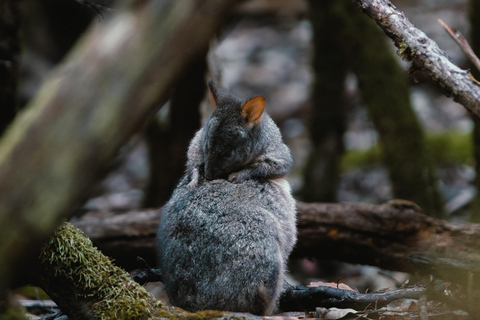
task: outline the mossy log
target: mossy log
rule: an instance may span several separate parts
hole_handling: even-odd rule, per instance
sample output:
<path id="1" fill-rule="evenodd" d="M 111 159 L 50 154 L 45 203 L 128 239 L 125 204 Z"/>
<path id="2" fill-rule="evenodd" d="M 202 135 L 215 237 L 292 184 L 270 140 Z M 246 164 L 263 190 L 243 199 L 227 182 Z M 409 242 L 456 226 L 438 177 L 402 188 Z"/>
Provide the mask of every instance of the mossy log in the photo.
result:
<path id="1" fill-rule="evenodd" d="M 122 269 L 114 265 L 111 260 L 102 254 L 80 230 L 68 222 L 63 222 L 50 240 L 43 248 L 39 258 L 35 264 L 30 267 L 38 286 L 44 289 L 60 308 L 71 320 L 142 319 L 150 320 L 171 318 L 180 319 L 246 319 L 257 320 L 262 318 L 246 314 L 207 310 L 194 313 L 190 313 L 178 308 L 164 305 L 155 299 L 140 285 L 133 281 L 129 274 Z M 385 293 L 362 293 L 325 286 L 313 287 L 291 287 L 287 285 L 280 301 L 280 307 L 285 311 L 296 311 L 315 310 L 317 306 L 344 308 L 354 308 L 361 310 L 373 306 L 381 307 L 394 300 L 402 298 L 417 298 L 425 289 L 421 287 L 403 289 Z"/>
<path id="2" fill-rule="evenodd" d="M 353 0 L 363 11 L 367 15 L 374 20 L 393 41 L 398 49 L 397 53 L 404 59 L 412 62 L 411 71 L 422 71 L 430 77 L 442 90 L 447 96 L 452 96 L 456 102 L 460 103 L 470 112 L 480 118 L 480 87 L 468 71 L 460 69 L 459 67 L 452 63 L 448 56 L 439 48 L 438 44 L 431 39 L 423 32 L 414 26 L 407 18 L 404 13 L 400 11 L 388 0 Z"/>
<path id="3" fill-rule="evenodd" d="M 28 107 L 13 122 L 0 141 L 0 269 L 0 290 L 8 286 L 7 280 L 20 271 L 26 260 L 38 255 L 40 247 L 48 238 L 59 223 L 84 201 L 92 186 L 103 174 L 111 161 L 126 141 L 144 125 L 147 118 L 155 113 L 168 96 L 171 86 L 189 61 L 206 50 L 210 39 L 236 0 L 217 1 L 167 0 L 163 1 L 129 1 L 106 20 L 96 25 L 83 37 L 60 67 L 50 75 Z"/>
<path id="4" fill-rule="evenodd" d="M 32 272 L 39 285 L 57 304 L 63 312 L 72 320 L 149 319 L 149 320 L 170 318 L 181 319 L 231 318 L 240 319 L 250 319 L 255 317 L 247 314 L 231 314 L 227 312 L 213 311 L 203 311 L 195 313 L 190 313 L 178 308 L 164 306 L 140 285 L 131 279 L 130 275 L 122 269 L 114 265 L 111 260 L 94 247 L 89 239 L 77 228 L 68 222 L 64 222 L 43 249 L 37 262 L 32 267 Z"/>
<path id="5" fill-rule="evenodd" d="M 386 269 L 413 273 L 419 271 L 425 274 L 435 274 L 440 278 L 462 283 L 468 278 L 469 272 L 473 272 L 475 277 L 480 277 L 480 268 L 476 267 L 480 262 L 480 224 L 461 224 L 451 223 L 424 215 L 418 206 L 411 202 L 400 200 L 394 200 L 382 205 L 362 204 L 297 203 L 298 231 L 298 241 L 290 258 L 313 257 L 321 261 L 328 259 L 371 265 Z M 162 209 L 154 210 L 137 211 L 130 213 L 103 218 L 87 217 L 75 223 L 80 229 L 84 230 L 96 245 L 106 254 L 115 258 L 118 263 L 132 269 L 140 267 L 135 260 L 138 255 L 146 259 L 151 265 L 155 265 L 155 237 Z M 445 259 L 458 262 L 457 264 L 445 263 Z"/>

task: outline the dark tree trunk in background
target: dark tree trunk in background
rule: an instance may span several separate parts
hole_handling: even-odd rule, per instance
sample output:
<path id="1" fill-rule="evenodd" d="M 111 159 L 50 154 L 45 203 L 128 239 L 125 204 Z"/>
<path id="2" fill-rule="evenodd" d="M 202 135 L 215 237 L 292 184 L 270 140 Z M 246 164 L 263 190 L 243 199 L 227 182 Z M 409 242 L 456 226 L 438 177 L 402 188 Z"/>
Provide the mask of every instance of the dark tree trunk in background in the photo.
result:
<path id="1" fill-rule="evenodd" d="M 309 125 L 310 137 L 313 145 L 313 149 L 309 157 L 304 173 L 304 186 L 300 196 L 306 201 L 313 201 L 332 202 L 336 201 L 336 193 L 339 177 L 339 166 L 340 158 L 344 150 L 343 139 L 345 128 L 345 112 L 344 87 L 346 72 L 346 66 L 339 42 L 341 40 L 336 32 L 331 27 L 334 23 L 334 18 L 330 10 L 331 6 L 329 1 L 310 0 L 310 18 L 313 29 L 313 45 L 314 49 L 313 68 L 315 75 L 312 98 L 312 112 Z"/>
<path id="2" fill-rule="evenodd" d="M 0 136 L 4 131 L 7 126 L 8 126 L 15 116 L 17 104 L 17 87 L 20 52 L 20 39 L 19 34 L 21 15 L 20 9 L 21 1 L 17 0 L 0 0 Z"/>
<path id="3" fill-rule="evenodd" d="M 145 207 L 156 207 L 164 204 L 170 197 L 178 181 L 185 171 L 186 155 L 189 143 L 200 126 L 201 121 L 199 108 L 206 91 L 206 81 L 205 76 L 207 69 L 206 53 L 193 61 L 185 70 L 172 94 L 167 123 L 163 123 L 156 117 L 147 127 L 145 135 L 148 146 L 150 169 L 149 181 L 143 205 Z"/>
<path id="4" fill-rule="evenodd" d="M 58 63 L 72 47 L 78 39 L 85 31 L 96 14 L 86 6 L 73 0 L 44 0 L 40 1 L 32 0 L 24 0 L 26 5 L 26 23 L 24 29 L 26 43 L 32 51 L 37 54 L 41 54 L 42 58 L 53 64 Z"/>
<path id="5" fill-rule="evenodd" d="M 387 39 L 381 29 L 348 0 L 336 0 L 331 2 L 335 7 L 334 11 L 337 15 L 338 21 L 334 28 L 341 30 L 343 34 L 342 39 L 349 39 L 343 42 L 348 63 L 357 77 L 360 89 L 367 105 L 369 115 L 379 134 L 379 141 L 382 148 L 384 161 L 390 176 L 395 197 L 413 201 L 422 207 L 426 214 L 443 217 L 443 206 L 441 196 L 436 186 L 436 179 L 432 162 L 429 157 L 425 143 L 423 130 L 410 104 L 408 79 L 405 71 L 397 60 L 389 47 Z"/>
<path id="6" fill-rule="evenodd" d="M 477 194 L 472 204 L 471 213 L 471 221 L 478 223 L 480 222 L 480 154 L 480 118 L 474 115 L 471 116 L 474 123 L 473 138 L 473 145 L 476 174 L 475 185 L 477 189 Z M 470 0 L 470 44 L 474 52 L 478 55 L 480 55 L 480 0 Z M 478 80 L 480 80 L 480 70 L 477 70 L 472 64 L 471 71 L 474 77 Z"/>

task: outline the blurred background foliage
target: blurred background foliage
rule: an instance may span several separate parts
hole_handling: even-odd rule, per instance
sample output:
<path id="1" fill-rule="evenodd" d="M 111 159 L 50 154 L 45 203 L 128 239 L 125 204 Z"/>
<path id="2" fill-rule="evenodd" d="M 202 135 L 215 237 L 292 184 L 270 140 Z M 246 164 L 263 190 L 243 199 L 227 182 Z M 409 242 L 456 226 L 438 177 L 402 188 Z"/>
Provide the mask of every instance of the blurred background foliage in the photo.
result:
<path id="1" fill-rule="evenodd" d="M 160 206 L 167 201 L 183 170 L 188 142 L 212 111 L 204 82 L 211 77 L 240 96 L 263 95 L 267 97 L 267 110 L 279 125 L 295 159 L 295 166 L 288 178 L 297 199 L 308 201 L 334 202 L 356 201 L 380 203 L 396 198 L 411 200 L 419 204 L 427 214 L 459 221 L 480 220 L 480 202 L 477 197 L 479 148 L 474 145 L 476 127 L 464 108 L 445 96 L 430 80 L 420 73 L 407 74 L 407 66 L 395 53 L 395 48 L 379 28 L 359 11 L 350 0 L 301 1 L 273 0 L 250 0 L 239 7 L 212 42 L 210 50 L 191 63 L 172 91 L 172 96 L 148 127 L 125 147 L 111 173 L 92 193 L 91 199 L 85 205 L 84 212 L 124 212 L 135 208 Z M 21 109 L 35 93 L 42 81 L 81 36 L 91 23 L 100 23 L 115 11 L 115 1 L 51 0 L 24 0 L 18 3 L 18 46 L 2 45 L 3 51 L 18 58 L 18 73 L 11 72 L 16 81 L 16 99 L 1 104 L 2 111 Z M 464 34 L 478 53 L 480 49 L 478 14 L 479 0 L 436 1 L 432 0 L 399 0 L 394 2 L 418 27 L 439 43 L 456 64 L 465 69 L 472 68 L 460 50 L 436 21 L 440 18 Z M 8 39 L 6 31 L 0 34 L 2 43 L 12 38 L 13 30 Z"/>

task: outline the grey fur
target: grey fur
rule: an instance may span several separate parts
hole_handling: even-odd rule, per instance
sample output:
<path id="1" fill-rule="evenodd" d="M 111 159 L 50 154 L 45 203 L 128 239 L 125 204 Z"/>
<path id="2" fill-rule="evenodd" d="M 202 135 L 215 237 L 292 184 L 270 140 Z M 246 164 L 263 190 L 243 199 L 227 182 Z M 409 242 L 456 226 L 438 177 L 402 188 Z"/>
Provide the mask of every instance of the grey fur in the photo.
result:
<path id="1" fill-rule="evenodd" d="M 289 149 L 282 141 L 280 132 L 270 117 L 265 112 L 258 123 L 249 123 L 241 116 L 240 111 L 245 102 L 238 100 L 223 89 L 216 88 L 213 83 L 208 83 L 217 104 L 217 108 L 205 125 L 195 136 L 189 147 L 186 175 L 182 178 L 168 203 L 164 206 L 158 234 L 159 259 L 166 290 L 170 303 L 190 311 L 209 309 L 248 312 L 256 314 L 269 314 L 274 307 L 283 285 L 287 259 L 296 240 L 295 206 L 288 183 L 283 179 L 293 162 Z"/>

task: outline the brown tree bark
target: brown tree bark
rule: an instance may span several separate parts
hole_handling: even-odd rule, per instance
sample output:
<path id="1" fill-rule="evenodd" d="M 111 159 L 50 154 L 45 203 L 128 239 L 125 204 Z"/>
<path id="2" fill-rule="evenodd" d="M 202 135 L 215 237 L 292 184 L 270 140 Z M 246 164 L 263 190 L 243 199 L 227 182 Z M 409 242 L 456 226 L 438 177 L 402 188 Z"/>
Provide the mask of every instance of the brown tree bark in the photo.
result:
<path id="1" fill-rule="evenodd" d="M 49 77 L 25 111 L 18 116 L 4 135 L 0 145 L 0 260 L 0 290 L 8 286 L 7 279 L 13 279 L 12 275 L 19 272 L 26 259 L 36 257 L 41 244 L 49 237 L 60 221 L 71 213 L 87 196 L 91 187 L 103 174 L 111 161 L 125 142 L 144 125 L 147 118 L 158 110 L 161 101 L 165 101 L 172 85 L 189 61 L 207 48 L 208 42 L 229 10 L 236 0 L 220 1 L 209 0 L 200 2 L 191 0 L 179 1 L 167 0 L 163 1 L 129 1 L 107 20 L 96 25 L 80 42 L 62 65 Z"/>
<path id="2" fill-rule="evenodd" d="M 377 266 L 386 269 L 407 272 L 421 271 L 428 274 L 432 273 L 442 278 L 463 283 L 471 270 L 477 278 L 480 274 L 480 248 L 480 224 L 459 224 L 451 223 L 424 215 L 414 203 L 401 200 L 394 200 L 382 205 L 362 204 L 297 203 L 298 217 L 298 241 L 291 258 L 312 257 L 322 260 L 330 259 Z M 136 263 L 136 257 L 140 255 L 155 266 L 155 237 L 162 209 L 135 212 L 103 218 L 86 217 L 74 224 L 86 233 L 99 248 L 128 269 L 141 267 Z M 461 262 L 455 265 L 444 259 Z"/>

